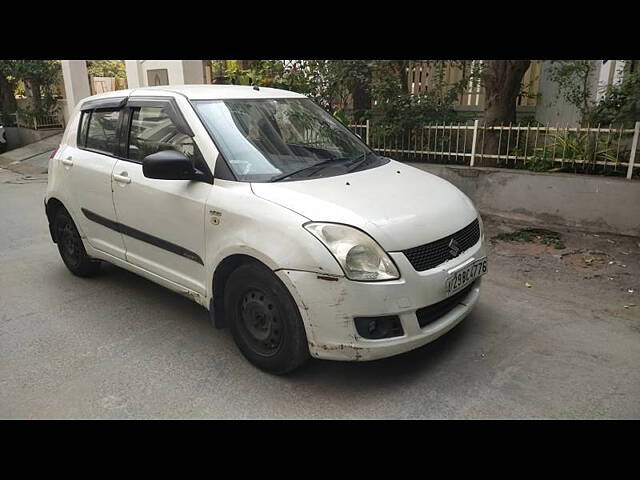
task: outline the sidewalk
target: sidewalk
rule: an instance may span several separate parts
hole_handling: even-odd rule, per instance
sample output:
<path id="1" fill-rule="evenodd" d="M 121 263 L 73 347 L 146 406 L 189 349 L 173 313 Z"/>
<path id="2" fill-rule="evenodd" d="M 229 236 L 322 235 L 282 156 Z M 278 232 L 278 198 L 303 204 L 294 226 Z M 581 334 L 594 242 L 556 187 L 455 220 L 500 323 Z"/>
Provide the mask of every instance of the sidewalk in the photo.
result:
<path id="1" fill-rule="evenodd" d="M 0 168 L 4 168 L 18 173 L 27 174 L 47 174 L 49 156 L 60 144 L 63 133 L 58 133 L 39 141 L 13 150 L 0 155 Z"/>

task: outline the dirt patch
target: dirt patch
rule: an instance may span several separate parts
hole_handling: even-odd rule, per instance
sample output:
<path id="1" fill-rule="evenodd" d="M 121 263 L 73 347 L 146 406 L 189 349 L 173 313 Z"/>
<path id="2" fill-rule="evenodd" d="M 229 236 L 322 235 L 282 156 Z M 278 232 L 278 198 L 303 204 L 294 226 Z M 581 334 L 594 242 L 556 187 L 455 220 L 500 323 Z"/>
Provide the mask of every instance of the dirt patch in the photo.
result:
<path id="1" fill-rule="evenodd" d="M 520 229 L 513 232 L 505 233 L 501 233 L 492 237 L 492 241 L 515 242 L 522 242 L 552 247 L 556 249 L 564 249 L 565 245 L 561 233 L 545 229 L 531 228 L 527 228 L 523 229 Z M 546 249 L 541 250 L 546 252 Z"/>
<path id="2" fill-rule="evenodd" d="M 504 242 L 496 249 L 496 253 L 509 257 L 510 256 L 516 257 L 525 256 L 538 257 L 544 254 L 552 254 L 555 250 L 551 247 L 537 243 L 511 242 Z"/>
<path id="3" fill-rule="evenodd" d="M 565 264 L 579 270 L 589 271 L 594 270 L 600 270 L 609 264 L 611 256 L 603 252 L 597 251 L 592 251 L 584 252 L 580 251 L 578 252 L 572 252 L 562 256 L 562 259 Z"/>
<path id="4" fill-rule="evenodd" d="M 558 251 L 566 248 L 564 243 L 562 234 L 551 230 L 536 228 L 524 228 L 513 231 L 499 233 L 491 238 L 491 242 L 495 248 L 495 252 L 501 255 L 509 257 L 526 257 L 539 258 L 542 256 L 552 255 L 557 256 Z"/>
<path id="5" fill-rule="evenodd" d="M 490 240 L 487 244 L 487 254 L 495 271 L 510 272 L 509 278 L 503 276 L 499 279 L 537 294 L 553 296 L 560 292 L 566 294 L 568 301 L 574 301 L 578 294 L 584 303 L 592 301 L 592 311 L 599 311 L 603 318 L 615 317 L 624 321 L 636 331 L 640 332 L 640 238 L 616 235 L 604 232 L 595 233 L 558 228 L 559 236 L 547 230 L 533 229 L 534 225 L 492 219 L 485 219 L 485 233 Z"/>

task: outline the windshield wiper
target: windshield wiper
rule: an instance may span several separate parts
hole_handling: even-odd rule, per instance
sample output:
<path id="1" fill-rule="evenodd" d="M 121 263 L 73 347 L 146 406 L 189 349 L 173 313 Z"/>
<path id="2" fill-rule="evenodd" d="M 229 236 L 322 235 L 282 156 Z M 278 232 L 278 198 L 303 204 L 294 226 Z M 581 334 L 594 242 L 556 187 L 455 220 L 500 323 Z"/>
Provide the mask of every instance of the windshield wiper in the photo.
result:
<path id="1" fill-rule="evenodd" d="M 348 168 L 346 172 L 350 172 L 354 170 L 364 163 L 372 152 L 368 151 L 353 159 L 349 158 L 335 158 L 335 157 L 325 160 L 292 172 L 279 175 L 271 178 L 270 182 L 274 182 L 282 180 L 309 170 L 313 170 L 308 176 L 333 163 L 352 162 L 352 161 L 356 162 Z"/>
<path id="2" fill-rule="evenodd" d="M 347 169 L 347 173 L 351 172 L 355 170 L 366 162 L 370 155 L 374 153 L 371 151 L 365 151 L 361 156 L 357 157 L 357 158 L 354 164 Z"/>
<path id="3" fill-rule="evenodd" d="M 292 172 L 279 175 L 271 178 L 270 182 L 274 182 L 279 181 L 297 174 L 301 173 L 305 171 L 314 169 L 317 167 L 321 168 L 329 164 L 340 160 L 341 159 L 331 158 L 326 160 L 325 160 Z"/>

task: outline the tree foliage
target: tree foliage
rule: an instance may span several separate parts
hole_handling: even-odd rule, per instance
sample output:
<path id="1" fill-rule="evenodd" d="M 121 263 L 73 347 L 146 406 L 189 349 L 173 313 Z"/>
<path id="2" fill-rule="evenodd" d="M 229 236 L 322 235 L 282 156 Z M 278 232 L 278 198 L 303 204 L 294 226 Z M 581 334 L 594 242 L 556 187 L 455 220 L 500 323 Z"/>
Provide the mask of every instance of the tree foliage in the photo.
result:
<path id="1" fill-rule="evenodd" d="M 559 96 L 577 108 L 581 116 L 581 122 L 583 126 L 601 124 L 619 124 L 630 126 L 639 119 L 640 87 L 640 72 L 633 71 L 634 61 L 628 59 L 620 82 L 603 87 L 597 84 L 597 65 L 595 60 L 561 60 L 552 62 L 550 73 L 550 78 L 558 84 Z M 603 93 L 598 99 L 597 93 Z"/>
<path id="2" fill-rule="evenodd" d="M 252 61 L 250 71 L 239 71 L 233 61 L 213 61 L 213 67 L 216 78 L 226 77 L 228 83 L 263 86 L 291 90 L 304 94 L 344 122 L 360 122 L 370 118 L 376 118 L 376 127 L 395 133 L 416 127 L 429 121 L 445 121 L 456 117 L 452 106 L 467 78 L 453 86 L 440 83 L 431 91 L 418 95 L 410 94 L 407 83 L 407 70 L 411 62 L 407 60 L 301 60 L 294 61 L 267 60 Z"/>
<path id="3" fill-rule="evenodd" d="M 126 70 L 124 60 L 87 60 L 87 69 L 89 74 L 96 77 L 105 77 L 126 78 Z"/>
<path id="4" fill-rule="evenodd" d="M 7 99 L 9 95 L 13 96 L 20 83 L 24 85 L 27 96 L 30 101 L 28 106 L 18 111 L 25 115 L 36 115 L 53 112 L 56 108 L 55 87 L 59 79 L 60 71 L 59 61 L 53 60 L 1 60 L 0 65 L 0 87 L 2 87 L 3 109 L 8 114 L 16 106 Z M 9 94 L 4 91 L 10 90 Z"/>
<path id="5" fill-rule="evenodd" d="M 391 61 L 378 61 L 373 72 L 372 91 L 374 102 L 371 112 L 371 117 L 375 119 L 375 123 L 386 133 L 397 134 L 434 122 L 449 122 L 454 121 L 459 117 L 453 107 L 469 78 L 466 74 L 461 80 L 453 84 L 448 84 L 444 78 L 444 70 L 451 65 L 460 67 L 462 62 L 452 60 L 422 61 L 425 66 L 432 67 L 434 81 L 421 93 L 413 93 L 409 91 L 407 72 L 412 62 L 404 60 L 393 60 Z"/>
<path id="6" fill-rule="evenodd" d="M 18 80 L 16 77 L 16 60 L 0 60 L 0 112 L 7 114 L 15 113 L 17 107 L 15 97 L 15 91 Z"/>
<path id="7" fill-rule="evenodd" d="M 622 125 L 631 128 L 636 121 L 640 121 L 640 71 L 631 71 L 630 64 L 624 73 L 621 81 L 606 87 L 602 97 L 593 110 L 592 116 L 594 123 L 617 125 Z"/>
<path id="8" fill-rule="evenodd" d="M 550 79 L 558 84 L 558 95 L 570 104 L 575 106 L 579 111 L 581 118 L 581 123 L 584 125 L 590 124 L 594 120 L 593 115 L 593 110 L 596 105 L 595 96 L 593 89 L 594 78 L 596 71 L 596 63 L 591 60 L 560 60 L 551 62 L 550 75 Z"/>

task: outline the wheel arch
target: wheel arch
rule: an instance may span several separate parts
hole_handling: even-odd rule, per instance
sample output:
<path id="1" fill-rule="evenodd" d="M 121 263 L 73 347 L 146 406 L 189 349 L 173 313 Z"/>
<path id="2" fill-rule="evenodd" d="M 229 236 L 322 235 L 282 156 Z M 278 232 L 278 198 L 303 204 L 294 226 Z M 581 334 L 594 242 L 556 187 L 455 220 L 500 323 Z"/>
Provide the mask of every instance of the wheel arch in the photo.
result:
<path id="1" fill-rule="evenodd" d="M 271 271 L 273 270 L 266 264 L 257 258 L 253 256 L 243 253 L 235 253 L 229 255 L 219 262 L 214 271 L 212 281 L 212 296 L 210 302 L 210 314 L 213 318 L 213 322 L 216 328 L 223 328 L 227 325 L 225 324 L 224 297 L 226 284 L 231 274 L 240 266 L 250 263 L 258 264 Z"/>
<path id="2" fill-rule="evenodd" d="M 54 220 L 56 215 L 58 211 L 62 208 L 68 212 L 68 210 L 60 200 L 55 197 L 52 197 L 45 201 L 45 209 L 48 222 L 49 229 L 53 243 L 57 243 L 57 239 L 55 233 L 54 224 Z"/>

